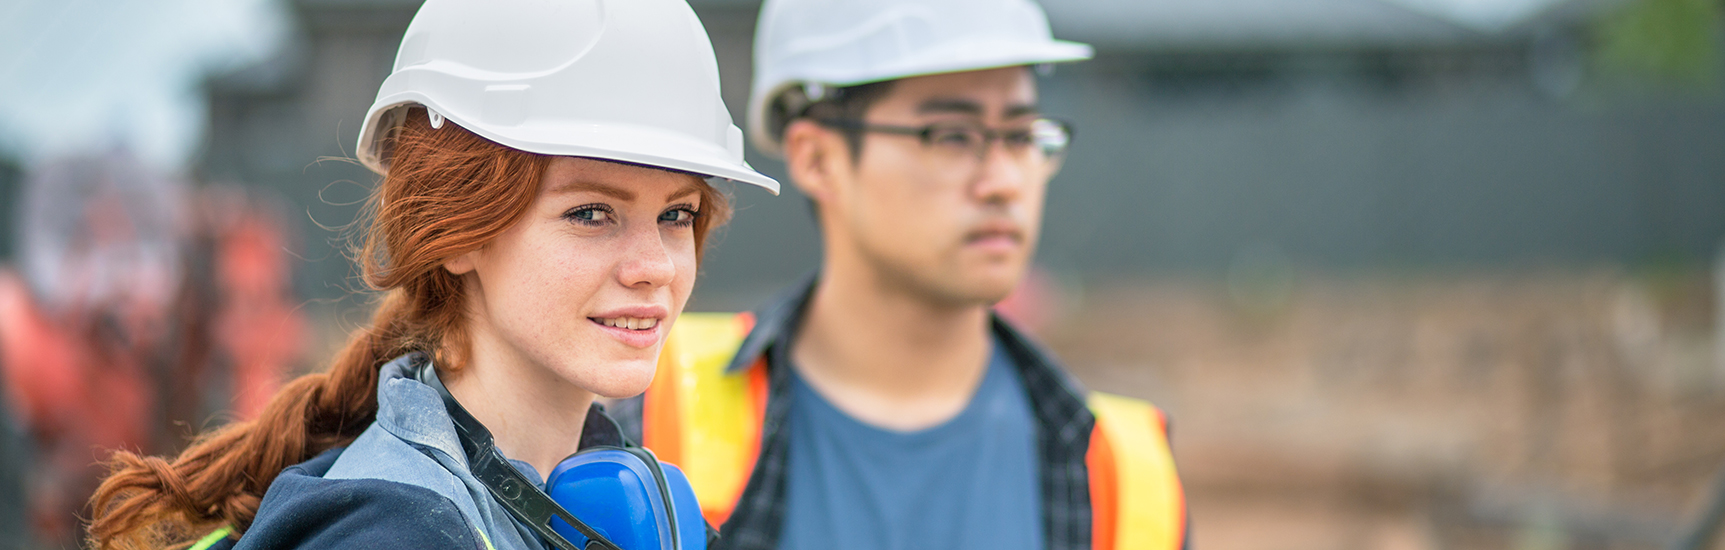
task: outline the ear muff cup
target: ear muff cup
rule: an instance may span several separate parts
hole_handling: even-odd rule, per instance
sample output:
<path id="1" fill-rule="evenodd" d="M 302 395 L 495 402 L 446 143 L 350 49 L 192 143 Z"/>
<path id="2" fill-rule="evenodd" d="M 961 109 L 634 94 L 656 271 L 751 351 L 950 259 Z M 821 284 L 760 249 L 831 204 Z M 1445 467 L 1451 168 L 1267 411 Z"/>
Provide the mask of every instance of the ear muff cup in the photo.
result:
<path id="1" fill-rule="evenodd" d="M 594 447 L 582 451 L 564 460 L 552 471 L 545 490 L 554 501 L 614 543 L 624 549 L 705 550 L 707 541 L 706 526 L 692 488 L 683 472 L 674 465 L 658 462 L 642 450 L 617 447 Z M 578 546 L 585 547 L 589 540 L 573 527 L 559 519 L 552 519 L 551 528 Z"/>

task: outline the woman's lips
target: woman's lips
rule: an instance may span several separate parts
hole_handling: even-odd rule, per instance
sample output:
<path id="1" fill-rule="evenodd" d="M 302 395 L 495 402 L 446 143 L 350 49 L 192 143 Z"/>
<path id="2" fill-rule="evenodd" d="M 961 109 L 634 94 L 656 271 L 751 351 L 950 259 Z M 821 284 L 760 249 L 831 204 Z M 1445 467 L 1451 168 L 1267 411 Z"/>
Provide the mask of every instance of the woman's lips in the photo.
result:
<path id="1" fill-rule="evenodd" d="M 644 349 L 652 347 L 659 342 L 662 329 L 666 326 L 661 319 L 651 318 L 612 317 L 610 318 L 588 318 L 591 322 L 603 332 L 615 338 L 627 346 Z"/>
<path id="2" fill-rule="evenodd" d="M 668 308 L 656 305 L 641 305 L 609 309 L 587 318 L 602 331 L 628 346 L 643 349 L 652 347 L 660 341 L 667 325 L 666 320 L 669 316 Z"/>
<path id="3" fill-rule="evenodd" d="M 648 317 L 644 318 L 628 317 L 614 317 L 612 318 L 596 318 L 593 319 L 608 327 L 621 328 L 636 330 L 652 329 L 660 321 L 656 318 Z"/>

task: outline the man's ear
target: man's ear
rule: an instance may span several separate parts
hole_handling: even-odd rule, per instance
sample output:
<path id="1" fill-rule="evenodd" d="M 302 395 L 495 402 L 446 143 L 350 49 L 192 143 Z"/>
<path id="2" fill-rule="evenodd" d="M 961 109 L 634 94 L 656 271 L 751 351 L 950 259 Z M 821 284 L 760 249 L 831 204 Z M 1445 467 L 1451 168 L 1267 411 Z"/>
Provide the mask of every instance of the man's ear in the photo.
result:
<path id="1" fill-rule="evenodd" d="M 479 253 L 479 249 L 456 256 L 443 263 L 443 268 L 453 274 L 459 276 L 471 272 L 475 269 L 475 255 Z"/>
<path id="2" fill-rule="evenodd" d="M 783 147 L 786 168 L 792 182 L 806 195 L 818 202 L 826 202 L 832 195 L 835 175 L 839 169 L 849 169 L 849 152 L 841 135 L 808 119 L 797 119 L 788 124 L 784 132 Z"/>

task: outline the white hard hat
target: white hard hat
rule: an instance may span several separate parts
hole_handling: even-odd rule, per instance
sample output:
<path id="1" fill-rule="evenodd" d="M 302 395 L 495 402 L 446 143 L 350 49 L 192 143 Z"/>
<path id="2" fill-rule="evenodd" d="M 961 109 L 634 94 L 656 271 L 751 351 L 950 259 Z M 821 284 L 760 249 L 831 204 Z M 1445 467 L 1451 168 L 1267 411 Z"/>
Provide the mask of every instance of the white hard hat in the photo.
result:
<path id="1" fill-rule="evenodd" d="M 749 133 L 758 149 L 777 154 L 779 145 L 766 126 L 766 112 L 772 100 L 789 88 L 809 83 L 840 87 L 924 75 L 1088 59 L 1094 54 L 1089 45 L 1053 39 L 1046 17 L 1040 7 L 1029 0 L 767 0 L 762 7 L 755 40 L 753 84 L 749 106 Z"/>
<path id="2" fill-rule="evenodd" d="M 390 164 L 380 141 L 405 120 L 407 108 L 420 105 L 430 110 L 434 121 L 441 117 L 494 142 L 531 153 L 588 157 L 663 167 L 753 184 L 777 194 L 779 183 L 745 164 L 743 137 L 721 101 L 717 65 L 706 31 L 684 0 L 427 0 L 407 28 L 391 75 L 384 81 L 361 129 L 356 156 L 368 167 L 382 174 Z"/>

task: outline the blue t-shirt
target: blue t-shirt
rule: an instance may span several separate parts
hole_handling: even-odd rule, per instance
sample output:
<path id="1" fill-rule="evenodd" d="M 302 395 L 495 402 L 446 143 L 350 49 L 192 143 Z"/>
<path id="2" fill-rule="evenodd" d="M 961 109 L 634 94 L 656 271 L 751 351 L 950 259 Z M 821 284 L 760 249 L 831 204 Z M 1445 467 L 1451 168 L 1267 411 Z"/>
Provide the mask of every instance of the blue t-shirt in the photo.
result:
<path id="1" fill-rule="evenodd" d="M 892 431 L 865 424 L 840 411 L 800 378 L 794 376 L 793 401 L 787 420 L 789 443 L 785 514 L 780 549 L 885 550 L 939 549 L 1040 550 L 1044 544 L 1033 418 L 1023 384 L 1006 351 L 995 342 L 984 378 L 964 410 L 943 424 L 913 432 Z"/>

